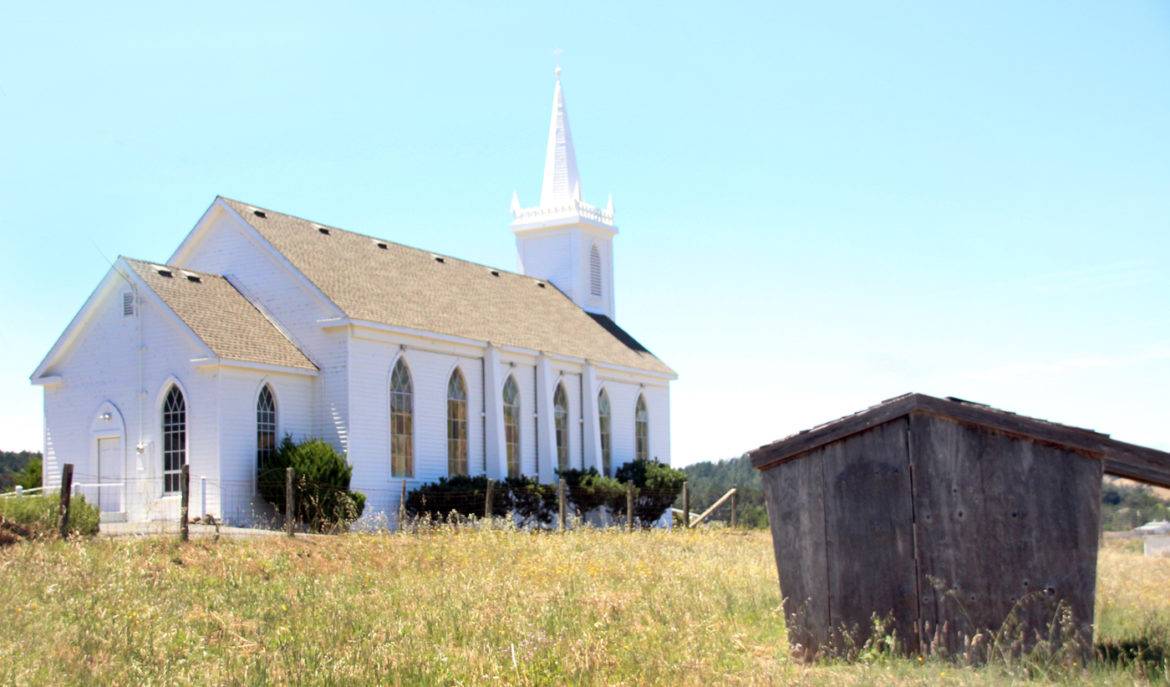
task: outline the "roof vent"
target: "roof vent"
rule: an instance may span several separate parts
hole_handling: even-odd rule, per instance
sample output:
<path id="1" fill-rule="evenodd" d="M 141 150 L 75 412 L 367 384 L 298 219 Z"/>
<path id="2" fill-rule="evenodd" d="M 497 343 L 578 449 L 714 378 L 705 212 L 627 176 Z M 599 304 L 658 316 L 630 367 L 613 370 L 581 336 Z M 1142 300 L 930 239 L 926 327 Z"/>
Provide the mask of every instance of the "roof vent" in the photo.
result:
<path id="1" fill-rule="evenodd" d="M 330 235 L 330 231 L 328 228 L 319 226 L 318 225 L 317 229 L 319 233 L 326 236 Z"/>
<path id="2" fill-rule="evenodd" d="M 493 269 L 491 270 L 490 271 L 491 275 L 495 277 L 499 277 L 501 273 L 497 270 Z"/>
<path id="3" fill-rule="evenodd" d="M 441 263 L 445 263 L 445 258 L 441 256 L 437 255 L 432 255 L 433 258 L 436 262 Z"/>
<path id="4" fill-rule="evenodd" d="M 383 242 L 377 242 L 376 244 L 379 249 L 385 250 L 389 249 L 387 243 Z"/>
<path id="5" fill-rule="evenodd" d="M 170 278 L 174 275 L 171 270 L 164 268 L 157 268 L 157 273 L 161 276 Z"/>
<path id="6" fill-rule="evenodd" d="M 543 282 L 537 282 L 537 286 L 541 288 L 546 288 L 546 284 Z"/>
<path id="7" fill-rule="evenodd" d="M 198 275 L 187 273 L 185 273 L 187 280 L 194 283 L 201 283 L 201 277 Z"/>
<path id="8" fill-rule="evenodd" d="M 255 209 L 252 211 L 255 216 L 262 218 L 266 218 L 266 214 L 264 211 Z"/>

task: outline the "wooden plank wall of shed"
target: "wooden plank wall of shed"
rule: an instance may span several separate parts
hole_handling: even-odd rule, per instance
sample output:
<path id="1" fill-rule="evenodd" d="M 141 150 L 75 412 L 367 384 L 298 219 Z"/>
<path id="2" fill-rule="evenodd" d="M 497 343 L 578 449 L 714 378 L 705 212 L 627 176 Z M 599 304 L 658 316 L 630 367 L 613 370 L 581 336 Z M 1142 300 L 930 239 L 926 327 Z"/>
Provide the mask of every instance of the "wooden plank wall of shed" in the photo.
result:
<path id="1" fill-rule="evenodd" d="M 917 617 L 916 572 L 913 545 L 912 497 L 907 452 L 908 418 L 901 418 L 851 436 L 764 471 L 763 475 L 786 617 L 789 621 L 789 641 L 815 650 L 831 638 L 838 645 L 842 628 L 850 631 L 859 642 L 869 638 L 873 613 L 895 617 L 894 630 L 911 652 L 919 647 L 914 623 Z"/>
<path id="2" fill-rule="evenodd" d="M 829 563 L 829 610 L 834 632 L 848 631 L 856 642 L 868 639 L 872 632 L 872 616 L 892 614 L 896 635 L 910 651 L 917 650 L 918 642 L 915 620 L 918 615 L 911 484 L 907 448 L 908 418 L 904 417 L 878 426 L 822 448 L 825 498 L 826 550 Z"/>
<path id="3" fill-rule="evenodd" d="M 815 652 L 827 636 L 830 625 L 828 599 L 828 564 L 826 558 L 822 467 L 819 458 L 787 462 L 763 472 L 762 476 L 788 632 L 788 644 L 796 651 L 798 645 L 808 652 Z"/>
<path id="4" fill-rule="evenodd" d="M 911 459 L 913 463 L 923 621 L 937 629 L 945 621 L 950 631 L 944 642 L 952 652 L 961 644 L 961 633 L 971 636 L 976 629 L 998 631 L 1010 614 L 1044 632 L 1052 621 L 1054 604 L 1060 599 L 1069 603 L 1086 641 L 1093 614 L 1102 468 L 1101 462 L 1052 446 L 939 417 L 916 414 L 911 418 Z"/>

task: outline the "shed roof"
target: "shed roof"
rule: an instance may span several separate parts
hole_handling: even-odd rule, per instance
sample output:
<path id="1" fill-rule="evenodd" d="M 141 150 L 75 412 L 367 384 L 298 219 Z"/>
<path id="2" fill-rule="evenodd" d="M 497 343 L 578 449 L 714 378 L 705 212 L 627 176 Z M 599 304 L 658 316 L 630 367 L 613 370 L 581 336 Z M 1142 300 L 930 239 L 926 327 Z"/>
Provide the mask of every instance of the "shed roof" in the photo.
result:
<path id="1" fill-rule="evenodd" d="M 982 404 L 951 397 L 942 399 L 915 392 L 889 399 L 863 410 L 800 432 L 754 450 L 750 454 L 753 466 L 761 470 L 794 459 L 812 450 L 901 417 L 921 413 L 943 417 L 959 422 L 988 428 L 1002 433 L 1061 446 L 1103 460 L 1105 473 L 1170 488 L 1170 453 L 1115 440 L 1103 433 L 1021 415 Z"/>
<path id="2" fill-rule="evenodd" d="M 571 356 L 664 374 L 674 375 L 671 369 L 607 317 L 588 314 L 549 282 L 380 239 L 225 198 L 223 200 L 351 319 L 380 323 Z"/>
<path id="3" fill-rule="evenodd" d="M 316 371 L 317 367 L 261 312 L 224 277 L 127 258 L 123 258 L 148 287 L 219 357 L 224 359 Z"/>

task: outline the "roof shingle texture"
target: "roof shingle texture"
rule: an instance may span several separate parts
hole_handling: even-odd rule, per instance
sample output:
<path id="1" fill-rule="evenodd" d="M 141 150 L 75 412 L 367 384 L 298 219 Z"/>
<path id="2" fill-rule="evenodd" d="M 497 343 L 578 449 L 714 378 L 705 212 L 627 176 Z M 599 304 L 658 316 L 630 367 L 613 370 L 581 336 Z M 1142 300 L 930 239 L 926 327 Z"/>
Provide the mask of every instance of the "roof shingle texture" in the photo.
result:
<path id="1" fill-rule="evenodd" d="M 554 286 L 533 278 L 445 256 L 441 262 L 430 252 L 324 225 L 229 199 L 223 200 L 293 264 L 350 318 L 577 357 L 660 373 L 674 374 L 670 368 L 612 323 L 605 327 Z"/>
<path id="2" fill-rule="evenodd" d="M 313 370 L 318 369 L 275 325 L 223 277 L 195 272 L 178 267 L 164 266 L 173 275 L 168 277 L 159 273 L 158 265 L 128 258 L 123 258 L 142 279 L 217 356 L 225 359 Z M 198 276 L 198 282 L 187 279 L 188 274 Z"/>

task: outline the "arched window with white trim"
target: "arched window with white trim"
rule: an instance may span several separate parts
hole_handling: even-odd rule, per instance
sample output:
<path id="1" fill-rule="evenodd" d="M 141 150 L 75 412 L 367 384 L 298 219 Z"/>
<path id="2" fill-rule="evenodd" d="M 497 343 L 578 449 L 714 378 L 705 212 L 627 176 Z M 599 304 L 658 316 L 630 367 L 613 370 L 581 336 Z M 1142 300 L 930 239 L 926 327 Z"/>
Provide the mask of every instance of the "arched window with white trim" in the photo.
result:
<path id="1" fill-rule="evenodd" d="M 256 453 L 258 470 L 267 466 L 276 452 L 277 440 L 277 406 L 270 386 L 266 383 L 261 389 L 257 399 L 256 413 L 257 441 Z"/>
<path id="2" fill-rule="evenodd" d="M 641 460 L 649 460 L 649 417 L 647 408 L 643 395 L 638 396 L 635 412 L 635 458 Z"/>
<path id="3" fill-rule="evenodd" d="M 403 359 L 399 358 L 392 372 L 390 386 L 391 460 L 391 476 L 396 477 L 413 477 L 413 390 L 410 372 Z"/>
<path id="4" fill-rule="evenodd" d="M 612 451 L 611 425 L 612 421 L 610 401 L 606 389 L 601 389 L 598 396 L 598 417 L 600 433 L 600 443 L 603 474 L 607 476 L 611 475 Z"/>
<path id="5" fill-rule="evenodd" d="M 456 368 L 449 379 L 447 399 L 448 453 L 448 475 L 468 475 L 468 409 L 466 385 L 460 371 Z"/>
<path id="6" fill-rule="evenodd" d="M 602 265 L 600 253 L 596 244 L 591 246 L 590 255 L 590 287 L 592 295 L 598 297 L 602 296 Z"/>
<path id="7" fill-rule="evenodd" d="M 180 493 L 181 489 L 181 475 L 182 467 L 187 461 L 187 429 L 185 397 L 177 385 L 172 385 L 165 396 L 162 412 L 162 433 L 163 441 L 162 462 L 163 490 L 164 494 Z"/>
<path id="8" fill-rule="evenodd" d="M 509 375 L 504 385 L 502 397 L 507 470 L 508 477 L 517 478 L 521 476 L 520 441 L 521 412 L 519 388 L 513 377 Z"/>
<path id="9" fill-rule="evenodd" d="M 558 469 L 563 470 L 569 469 L 568 403 L 563 383 L 558 383 L 554 395 L 554 416 L 556 447 Z"/>

